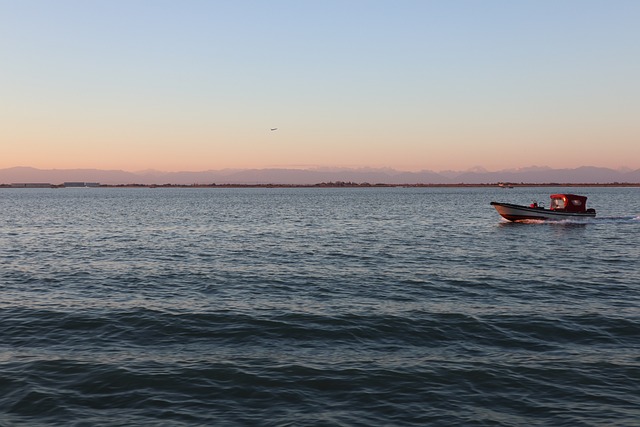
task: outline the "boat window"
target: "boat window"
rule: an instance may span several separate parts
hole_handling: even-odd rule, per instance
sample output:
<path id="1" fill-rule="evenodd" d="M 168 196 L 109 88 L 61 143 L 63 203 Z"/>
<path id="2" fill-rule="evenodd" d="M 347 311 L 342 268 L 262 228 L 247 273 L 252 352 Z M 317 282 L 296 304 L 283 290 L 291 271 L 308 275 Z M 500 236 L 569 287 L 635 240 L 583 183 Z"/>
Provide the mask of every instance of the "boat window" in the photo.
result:
<path id="1" fill-rule="evenodd" d="M 582 202 L 581 201 L 577 199 L 574 199 L 572 200 L 571 201 L 574 206 L 582 206 Z"/>
<path id="2" fill-rule="evenodd" d="M 565 204 L 563 199 L 559 198 L 552 198 L 551 201 L 550 209 L 563 209 L 565 208 Z"/>

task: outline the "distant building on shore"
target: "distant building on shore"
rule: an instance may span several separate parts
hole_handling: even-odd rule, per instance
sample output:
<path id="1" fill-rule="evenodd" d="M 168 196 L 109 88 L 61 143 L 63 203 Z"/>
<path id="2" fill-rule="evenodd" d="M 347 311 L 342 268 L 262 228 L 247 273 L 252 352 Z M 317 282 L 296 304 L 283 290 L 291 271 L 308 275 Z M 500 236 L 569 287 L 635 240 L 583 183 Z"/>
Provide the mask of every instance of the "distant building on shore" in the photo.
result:
<path id="1" fill-rule="evenodd" d="M 52 188 L 53 186 L 52 184 L 48 183 L 13 183 L 9 186 L 12 188 Z"/>
<path id="2" fill-rule="evenodd" d="M 76 188 L 95 187 L 99 187 L 101 183 L 95 182 L 64 182 L 63 185 L 66 188 Z"/>

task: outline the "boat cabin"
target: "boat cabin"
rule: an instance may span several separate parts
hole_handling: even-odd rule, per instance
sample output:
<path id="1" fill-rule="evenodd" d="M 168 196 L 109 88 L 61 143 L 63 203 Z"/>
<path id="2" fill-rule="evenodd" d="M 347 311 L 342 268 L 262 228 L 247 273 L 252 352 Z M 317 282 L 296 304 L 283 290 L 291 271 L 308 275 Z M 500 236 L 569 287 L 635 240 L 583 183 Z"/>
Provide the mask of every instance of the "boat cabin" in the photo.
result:
<path id="1" fill-rule="evenodd" d="M 554 194 L 550 196 L 551 199 L 550 210 L 561 211 L 576 213 L 583 213 L 587 212 L 586 205 L 587 197 L 571 194 Z"/>

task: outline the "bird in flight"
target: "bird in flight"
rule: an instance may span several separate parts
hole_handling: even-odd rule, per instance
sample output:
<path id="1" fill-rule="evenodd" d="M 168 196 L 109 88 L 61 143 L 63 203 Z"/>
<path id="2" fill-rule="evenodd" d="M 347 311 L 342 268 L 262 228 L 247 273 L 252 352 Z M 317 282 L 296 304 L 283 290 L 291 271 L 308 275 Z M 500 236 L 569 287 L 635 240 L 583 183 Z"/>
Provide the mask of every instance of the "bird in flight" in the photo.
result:
<path id="1" fill-rule="evenodd" d="M 271 131 L 275 131 L 279 129 L 277 128 L 270 128 Z"/>

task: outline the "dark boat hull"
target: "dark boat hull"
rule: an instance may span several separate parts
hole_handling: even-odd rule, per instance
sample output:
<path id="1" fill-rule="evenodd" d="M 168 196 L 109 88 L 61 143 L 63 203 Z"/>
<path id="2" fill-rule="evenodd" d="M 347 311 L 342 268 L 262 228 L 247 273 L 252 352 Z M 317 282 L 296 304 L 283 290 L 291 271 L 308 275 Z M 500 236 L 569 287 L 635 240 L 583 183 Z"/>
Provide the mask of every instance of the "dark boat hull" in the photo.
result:
<path id="1" fill-rule="evenodd" d="M 490 203 L 502 217 L 510 221 L 541 220 L 585 219 L 596 217 L 596 212 L 592 210 L 583 213 L 581 212 L 570 212 L 551 210 L 539 207 L 534 207 L 505 203 L 492 202 Z"/>

